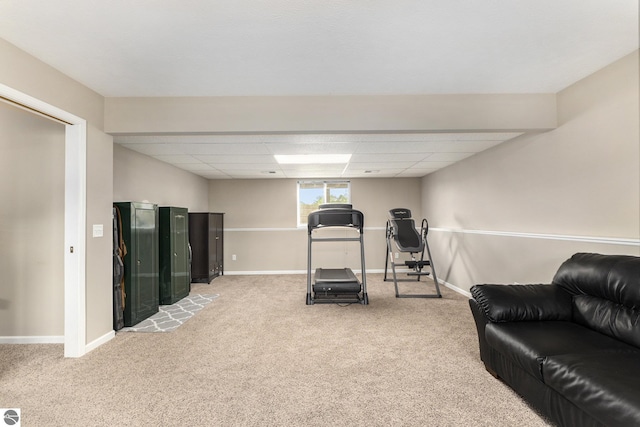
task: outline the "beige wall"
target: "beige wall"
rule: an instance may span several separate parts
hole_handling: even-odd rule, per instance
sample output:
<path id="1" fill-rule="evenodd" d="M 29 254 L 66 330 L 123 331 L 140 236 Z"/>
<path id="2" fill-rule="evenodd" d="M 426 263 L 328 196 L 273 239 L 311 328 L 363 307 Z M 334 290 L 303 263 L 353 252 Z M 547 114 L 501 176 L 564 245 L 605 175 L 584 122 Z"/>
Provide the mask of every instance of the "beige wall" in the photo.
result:
<path id="1" fill-rule="evenodd" d="M 433 227 L 441 229 L 432 231 L 432 246 L 440 278 L 464 290 L 476 283 L 490 282 L 529 281 L 549 282 L 560 263 L 575 252 L 590 251 L 640 255 L 640 249 L 632 242 L 625 246 L 626 239 L 637 240 L 640 236 L 640 145 L 638 52 L 630 55 L 564 90 L 558 94 L 559 127 L 553 131 L 519 137 L 423 178 L 422 187 L 422 206 Z M 518 236 L 513 233 L 553 235 L 548 238 Z M 618 244 L 603 244 L 603 238 L 614 238 Z M 557 235 L 577 237 L 569 240 L 557 240 Z M 507 232 L 505 236 L 486 232 Z"/>
<path id="2" fill-rule="evenodd" d="M 65 130 L 63 125 L 0 102 L 0 180 L 3 184 L 0 188 L 1 201 L 0 208 L 0 288 L 0 336 L 55 336 L 60 337 L 64 335 L 64 274 L 63 266 L 64 218 L 64 152 Z"/>
<path id="3" fill-rule="evenodd" d="M 0 336 L 13 337 L 46 337 L 54 337 L 54 341 L 64 334 L 64 243 L 64 162 L 65 130 L 63 126 L 3 104 L 0 114 L 0 131 L 14 135 L 8 138 L 2 137 L 0 144 L 28 141 L 24 145 L 13 146 L 0 160 L 9 164 L 0 172 L 9 176 L 2 181 L 11 184 L 0 187 L 0 196 L 5 200 L 20 198 L 17 209 L 10 214 L 0 216 L 0 229 L 9 234 L 11 255 L 8 259 L 13 260 L 11 273 L 14 283 L 4 275 L 0 287 L 10 284 L 11 290 L 1 295 L 0 312 L 4 312 L 6 307 L 20 310 L 17 323 L 0 322 Z M 0 67 L 0 83 L 87 120 L 87 177 L 86 198 L 91 205 L 87 207 L 87 225 L 89 229 L 94 224 L 104 224 L 106 230 L 110 229 L 111 205 L 105 202 L 111 197 L 112 175 L 111 138 L 102 133 L 104 122 L 104 101 L 103 97 L 5 41 L 0 39 L 0 63 L 11 65 Z M 88 232 L 86 258 L 86 344 L 105 341 L 112 332 L 111 321 L 111 238 L 93 239 Z M 34 235 L 43 240 L 40 245 L 34 244 Z M 26 114 L 20 119 L 13 110 Z M 48 274 L 39 274 L 40 270 L 48 270 Z M 28 310 L 24 305 L 28 299 Z"/>
<path id="4" fill-rule="evenodd" d="M 184 207 L 192 211 L 208 211 L 208 183 L 206 179 L 123 147 L 114 143 L 113 150 L 113 201 L 145 201 L 163 206 L 171 206 Z"/>
<path id="5" fill-rule="evenodd" d="M 308 236 L 306 228 L 296 229 L 296 179 L 266 179 L 262 180 L 211 180 L 209 186 L 209 211 L 225 213 L 225 271 L 229 273 L 254 272 L 305 272 L 307 267 L 307 252 Z M 388 210 L 397 207 L 406 207 L 412 209 L 414 217 L 421 218 L 420 179 L 416 178 L 396 179 L 351 179 L 352 203 L 354 208 L 363 212 L 365 220 L 365 232 L 364 237 L 366 265 L 367 270 L 379 270 L 384 268 L 385 254 L 385 228 Z M 358 242 L 328 242 L 314 243 L 312 266 L 331 268 L 350 267 L 355 270 L 360 270 L 360 251 Z M 357 237 L 357 233 L 338 229 L 330 232 L 346 237 Z M 234 253 L 237 259 L 231 260 Z"/>

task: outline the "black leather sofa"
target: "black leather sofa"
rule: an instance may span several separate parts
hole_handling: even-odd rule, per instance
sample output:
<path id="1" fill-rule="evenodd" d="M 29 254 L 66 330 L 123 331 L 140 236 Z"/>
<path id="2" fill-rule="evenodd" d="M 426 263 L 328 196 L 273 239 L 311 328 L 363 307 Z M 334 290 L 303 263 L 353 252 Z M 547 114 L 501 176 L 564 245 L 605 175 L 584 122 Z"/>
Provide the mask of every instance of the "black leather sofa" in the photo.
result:
<path id="1" fill-rule="evenodd" d="M 471 288 L 472 298 L 469 302 L 477 328 L 481 359 L 490 373 L 510 386 L 544 416 L 559 426 L 640 426 L 640 257 L 578 253 L 562 264 L 550 284 L 516 285 L 476 285 Z"/>

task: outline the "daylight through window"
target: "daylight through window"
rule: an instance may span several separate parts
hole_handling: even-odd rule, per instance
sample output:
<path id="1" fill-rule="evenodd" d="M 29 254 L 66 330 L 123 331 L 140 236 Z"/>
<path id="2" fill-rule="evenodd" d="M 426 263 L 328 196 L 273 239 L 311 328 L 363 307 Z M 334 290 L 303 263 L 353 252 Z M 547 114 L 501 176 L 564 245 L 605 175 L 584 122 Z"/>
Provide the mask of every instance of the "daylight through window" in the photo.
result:
<path id="1" fill-rule="evenodd" d="M 351 203 L 350 190 L 350 181 L 298 181 L 298 226 L 303 226 L 307 224 L 307 219 L 310 212 L 318 209 L 321 204 L 328 203 Z"/>

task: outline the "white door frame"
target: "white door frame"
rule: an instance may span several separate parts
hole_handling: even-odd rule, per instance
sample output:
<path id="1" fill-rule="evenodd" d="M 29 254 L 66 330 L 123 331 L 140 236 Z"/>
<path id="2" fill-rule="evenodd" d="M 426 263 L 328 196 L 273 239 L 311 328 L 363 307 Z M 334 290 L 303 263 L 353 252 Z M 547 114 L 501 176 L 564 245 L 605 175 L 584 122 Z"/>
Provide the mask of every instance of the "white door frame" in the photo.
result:
<path id="1" fill-rule="evenodd" d="M 2 84 L 0 84 L 0 98 L 27 110 L 65 124 L 65 204 L 64 247 L 60 249 L 64 251 L 64 357 L 80 357 L 86 353 L 86 182 L 87 124 L 85 120 L 59 108 Z"/>

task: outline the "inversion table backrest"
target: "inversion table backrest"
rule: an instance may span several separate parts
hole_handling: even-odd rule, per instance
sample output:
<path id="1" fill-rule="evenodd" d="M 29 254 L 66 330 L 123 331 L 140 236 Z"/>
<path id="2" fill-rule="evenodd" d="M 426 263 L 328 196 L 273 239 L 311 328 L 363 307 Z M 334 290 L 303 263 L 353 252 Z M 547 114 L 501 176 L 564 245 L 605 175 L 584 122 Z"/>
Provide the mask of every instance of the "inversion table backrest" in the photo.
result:
<path id="1" fill-rule="evenodd" d="M 411 212 L 409 209 L 397 208 L 389 211 L 390 219 L 390 223 L 393 228 L 393 237 L 398 249 L 402 252 L 418 253 L 422 251 L 424 247 L 424 243 L 421 235 L 416 229 L 414 220 L 411 217 Z"/>

